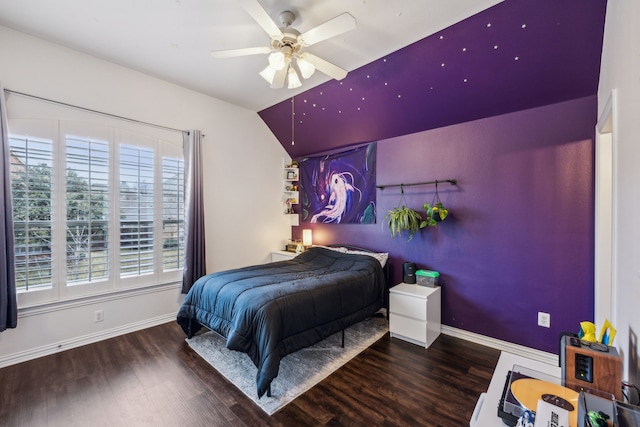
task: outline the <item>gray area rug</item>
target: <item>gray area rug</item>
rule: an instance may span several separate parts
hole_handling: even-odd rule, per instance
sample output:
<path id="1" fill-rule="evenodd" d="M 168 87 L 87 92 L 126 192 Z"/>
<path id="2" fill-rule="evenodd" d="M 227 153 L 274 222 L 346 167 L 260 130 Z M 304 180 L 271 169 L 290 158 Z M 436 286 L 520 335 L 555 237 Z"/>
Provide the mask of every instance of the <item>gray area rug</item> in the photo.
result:
<path id="1" fill-rule="evenodd" d="M 223 338 L 212 332 L 201 334 L 185 341 L 203 358 L 268 414 L 271 415 L 328 376 L 383 336 L 389 330 L 386 318 L 375 317 L 356 324 L 345 330 L 345 347 L 341 348 L 341 333 L 337 333 L 314 345 L 285 356 L 281 361 L 278 377 L 274 379 L 271 385 L 272 397 L 265 396 L 258 400 L 256 388 L 256 378 L 257 370 L 250 358 L 244 353 L 227 349 Z"/>

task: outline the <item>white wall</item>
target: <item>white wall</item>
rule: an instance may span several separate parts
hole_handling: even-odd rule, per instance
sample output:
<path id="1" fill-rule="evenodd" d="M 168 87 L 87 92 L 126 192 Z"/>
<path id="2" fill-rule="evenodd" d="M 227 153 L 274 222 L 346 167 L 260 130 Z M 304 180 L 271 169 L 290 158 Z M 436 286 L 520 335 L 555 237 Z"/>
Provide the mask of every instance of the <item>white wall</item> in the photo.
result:
<path id="1" fill-rule="evenodd" d="M 640 3 L 636 0 L 608 0 L 600 80 L 598 92 L 599 116 L 601 116 L 612 90 L 616 88 L 617 102 L 613 107 L 615 113 L 613 140 L 614 148 L 613 171 L 615 184 L 613 214 L 616 227 L 614 231 L 615 253 L 613 272 L 615 294 L 613 296 L 615 306 L 613 324 L 618 329 L 614 343 L 625 357 L 624 377 L 638 384 L 640 379 L 640 367 L 638 363 L 638 336 L 640 332 L 640 220 L 638 214 L 640 210 L 640 191 L 637 186 L 640 181 L 640 50 L 640 27 L 637 22 L 640 15 Z"/>
<path id="2" fill-rule="evenodd" d="M 0 26 L 0 81 L 8 89 L 137 120 L 178 129 L 199 129 L 205 134 L 203 150 L 205 178 L 205 191 L 207 266 L 209 272 L 268 261 L 270 251 L 282 248 L 286 239 L 290 237 L 290 224 L 282 212 L 282 162 L 288 155 L 256 113 L 126 68 Z M 105 298 L 88 298 L 73 302 L 19 311 L 18 328 L 0 333 L 0 366 L 136 329 L 173 320 L 181 299 L 178 284 L 144 292 L 122 293 Z M 105 322 L 93 323 L 93 312 L 97 309 L 105 309 Z"/>

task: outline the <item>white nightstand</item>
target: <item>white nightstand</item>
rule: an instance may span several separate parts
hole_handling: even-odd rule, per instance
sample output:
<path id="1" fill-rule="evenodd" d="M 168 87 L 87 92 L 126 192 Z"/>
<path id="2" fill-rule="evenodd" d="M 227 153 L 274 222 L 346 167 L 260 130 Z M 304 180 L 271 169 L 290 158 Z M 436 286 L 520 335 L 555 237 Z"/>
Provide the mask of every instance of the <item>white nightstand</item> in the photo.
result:
<path id="1" fill-rule="evenodd" d="M 292 259 L 293 258 L 299 254 L 295 254 L 297 253 L 286 251 L 273 251 L 271 254 L 271 262 L 283 261 Z"/>
<path id="2" fill-rule="evenodd" d="M 412 284 L 400 283 L 390 289 L 389 302 L 389 323 L 391 337 L 398 338 L 428 348 L 440 334 L 441 330 L 441 287 L 429 287 Z"/>

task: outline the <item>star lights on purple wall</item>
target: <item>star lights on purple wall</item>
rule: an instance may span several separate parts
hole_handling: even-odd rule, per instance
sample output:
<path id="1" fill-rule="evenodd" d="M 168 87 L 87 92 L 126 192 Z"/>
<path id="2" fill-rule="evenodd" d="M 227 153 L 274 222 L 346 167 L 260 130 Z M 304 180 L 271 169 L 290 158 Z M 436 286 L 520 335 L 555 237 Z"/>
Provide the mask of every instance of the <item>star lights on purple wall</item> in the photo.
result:
<path id="1" fill-rule="evenodd" d="M 295 144 L 292 145 L 292 108 L 290 99 L 263 110 L 259 114 L 292 157 L 328 151 L 355 144 L 378 140 L 592 95 L 597 92 L 606 0 L 597 0 L 586 3 L 580 0 L 507 0 L 491 8 L 353 71 L 342 81 L 330 81 L 295 96 Z"/>

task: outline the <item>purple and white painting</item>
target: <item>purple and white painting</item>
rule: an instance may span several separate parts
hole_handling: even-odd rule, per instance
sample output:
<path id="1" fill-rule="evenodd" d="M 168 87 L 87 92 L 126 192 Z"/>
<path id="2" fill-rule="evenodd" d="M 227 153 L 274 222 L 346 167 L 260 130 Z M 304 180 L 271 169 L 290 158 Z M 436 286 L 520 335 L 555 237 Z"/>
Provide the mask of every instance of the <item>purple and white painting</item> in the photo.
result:
<path id="1" fill-rule="evenodd" d="M 299 161 L 300 171 L 301 216 L 302 222 L 317 223 L 348 224 L 371 224 L 376 222 L 376 142 L 344 152 L 322 156 L 304 158 Z"/>

